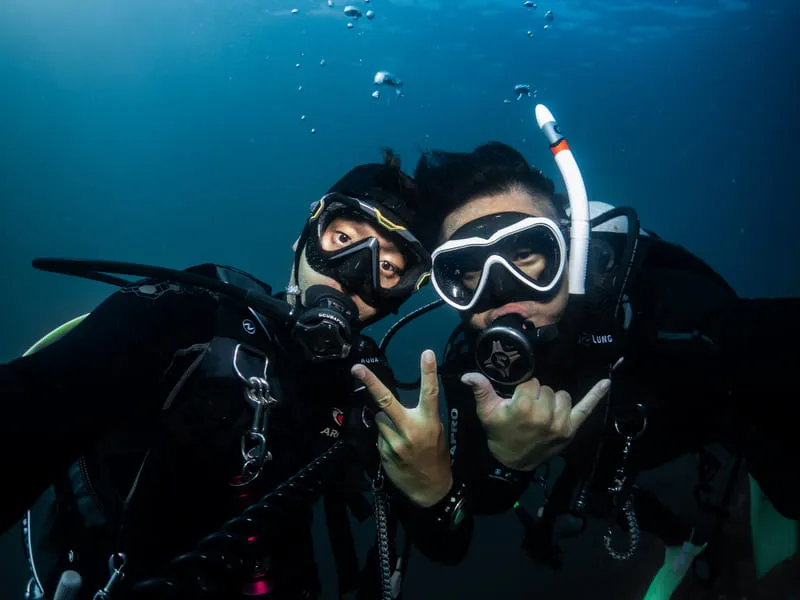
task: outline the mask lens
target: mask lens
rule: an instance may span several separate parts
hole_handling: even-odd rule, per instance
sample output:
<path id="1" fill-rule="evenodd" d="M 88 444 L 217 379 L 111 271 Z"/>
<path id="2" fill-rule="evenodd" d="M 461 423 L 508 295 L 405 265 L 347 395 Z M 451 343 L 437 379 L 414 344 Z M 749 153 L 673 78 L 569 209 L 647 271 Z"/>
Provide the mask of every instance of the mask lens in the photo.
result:
<path id="1" fill-rule="evenodd" d="M 372 222 L 357 213 L 341 213 L 330 220 L 321 234 L 321 248 L 332 262 L 351 262 L 350 270 L 357 271 L 367 277 L 376 276 L 373 285 L 385 290 L 392 289 L 400 283 L 408 265 L 420 263 L 418 257 L 402 250 L 402 240 L 396 240 L 390 234 L 384 233 L 380 234 Z M 382 240 L 375 236 L 381 235 Z"/>
<path id="2" fill-rule="evenodd" d="M 355 221 L 355 220 L 364 221 L 363 215 L 350 208 L 337 203 L 327 206 L 318 219 L 317 224 L 317 236 L 321 241 L 331 227 L 338 218 Z"/>
<path id="3" fill-rule="evenodd" d="M 558 273 L 561 257 L 560 247 L 552 230 L 544 226 L 535 226 L 499 241 L 494 253 L 501 255 L 527 279 L 538 286 L 545 287 L 551 284 Z"/>
<path id="4" fill-rule="evenodd" d="M 487 257 L 486 249 L 477 247 L 467 247 L 450 252 L 444 253 L 437 258 L 434 264 L 434 275 L 440 288 L 455 302 L 460 305 L 466 305 L 472 300 L 480 281 L 484 262 Z"/>
<path id="5" fill-rule="evenodd" d="M 374 306 L 385 296 L 406 296 L 412 294 L 415 285 L 429 268 L 429 258 L 416 240 L 403 227 L 398 227 L 367 202 L 347 197 L 338 196 L 328 198 L 317 217 L 306 255 L 310 266 L 316 271 L 333 278 L 346 287 L 349 293 L 358 295 L 366 302 Z M 338 228 L 346 237 L 339 236 Z M 392 242 L 388 248 L 386 241 Z M 380 240 L 384 240 L 382 249 Z"/>
<path id="6" fill-rule="evenodd" d="M 440 293 L 459 307 L 466 307 L 472 302 L 476 293 L 492 282 L 481 283 L 492 267 L 507 269 L 535 291 L 543 291 L 553 286 L 560 276 L 563 267 L 562 244 L 558 230 L 540 221 L 523 228 L 507 227 L 508 233 L 490 244 L 480 243 L 459 246 L 456 240 L 453 248 L 437 253 L 433 266 L 433 275 Z"/>

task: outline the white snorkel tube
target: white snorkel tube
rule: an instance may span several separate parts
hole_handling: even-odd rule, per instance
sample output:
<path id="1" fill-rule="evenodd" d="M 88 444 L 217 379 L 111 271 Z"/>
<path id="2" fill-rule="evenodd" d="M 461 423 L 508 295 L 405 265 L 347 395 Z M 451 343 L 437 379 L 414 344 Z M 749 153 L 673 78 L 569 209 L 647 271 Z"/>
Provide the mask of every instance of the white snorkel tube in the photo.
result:
<path id="1" fill-rule="evenodd" d="M 588 255 L 590 238 L 589 205 L 585 184 L 575 159 L 550 110 L 541 103 L 535 106 L 535 114 L 538 125 L 548 141 L 556 163 L 564 179 L 571 210 L 569 265 L 568 278 L 570 295 L 585 295 Z"/>

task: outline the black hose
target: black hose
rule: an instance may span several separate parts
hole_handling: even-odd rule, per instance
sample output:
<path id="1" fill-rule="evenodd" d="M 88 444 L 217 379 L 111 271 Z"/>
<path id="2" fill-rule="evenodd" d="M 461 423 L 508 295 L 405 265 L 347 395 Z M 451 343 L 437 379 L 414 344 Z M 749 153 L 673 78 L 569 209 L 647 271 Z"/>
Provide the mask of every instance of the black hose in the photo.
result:
<path id="1" fill-rule="evenodd" d="M 296 319 L 293 307 L 282 301 L 262 293 L 240 288 L 215 279 L 191 272 L 142 264 L 112 261 L 69 259 L 40 258 L 32 260 L 35 269 L 85 278 L 120 286 L 128 285 L 132 283 L 105 273 L 142 277 L 167 281 L 174 281 L 210 290 L 222 294 L 246 308 L 252 308 L 261 313 L 282 322 L 293 323 Z"/>
<path id="2" fill-rule="evenodd" d="M 398 331 L 409 322 L 444 304 L 443 300 L 439 299 L 425 305 L 416 309 L 399 320 L 390 327 L 379 343 L 379 349 L 385 353 L 387 345 Z M 410 390 L 419 389 L 422 380 L 418 378 L 416 381 L 410 382 L 395 381 L 396 388 Z"/>
<path id="3" fill-rule="evenodd" d="M 438 299 L 416 309 L 399 320 L 392 325 L 380 341 L 379 346 L 380 350 L 385 351 L 388 344 L 394 336 L 405 324 L 442 305 L 445 301 Z"/>

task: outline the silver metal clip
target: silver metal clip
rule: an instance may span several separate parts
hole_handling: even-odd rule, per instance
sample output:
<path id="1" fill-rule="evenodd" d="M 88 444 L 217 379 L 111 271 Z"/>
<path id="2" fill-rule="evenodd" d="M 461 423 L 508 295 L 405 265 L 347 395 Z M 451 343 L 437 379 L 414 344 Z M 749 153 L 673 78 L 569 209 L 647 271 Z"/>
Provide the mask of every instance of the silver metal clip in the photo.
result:
<path id="1" fill-rule="evenodd" d="M 616 560 L 628 560 L 634 556 L 638 548 L 640 533 L 637 516 L 634 507 L 632 499 L 629 494 L 622 498 L 621 510 L 628 527 L 628 546 L 626 550 L 620 551 L 614 547 L 613 540 L 615 517 L 612 517 L 612 521 L 603 539 L 605 547 L 610 556 Z M 608 488 L 609 493 L 616 496 L 624 491 L 627 480 L 627 468 L 631 447 L 634 441 L 638 440 L 645 432 L 647 427 L 647 418 L 645 407 L 641 404 L 637 404 L 636 407 L 642 417 L 641 426 L 635 433 L 624 433 L 618 420 L 614 420 L 614 427 L 618 434 L 624 438 L 624 442 L 621 462 L 615 474 L 613 485 Z"/>
<path id="2" fill-rule="evenodd" d="M 245 385 L 245 397 L 247 401 L 253 408 L 253 420 L 249 429 L 242 436 L 240 446 L 243 463 L 241 475 L 229 484 L 235 487 L 241 487 L 249 484 L 259 477 L 262 471 L 264 464 L 273 458 L 267 447 L 267 431 L 269 407 L 277 401 L 270 395 L 270 388 L 267 378 L 269 359 L 265 356 L 263 375 L 259 377 L 245 377 L 238 366 L 239 353 L 242 345 L 237 343 L 233 358 L 233 367 L 236 374 Z"/>
<path id="3" fill-rule="evenodd" d="M 110 556 L 108 563 L 110 577 L 103 589 L 95 593 L 93 600 L 110 600 L 112 592 L 117 583 L 125 577 L 124 568 L 127 561 L 127 556 L 123 553 L 117 553 Z"/>
<path id="4" fill-rule="evenodd" d="M 612 494 L 617 494 L 621 492 L 627 478 L 627 466 L 631 448 L 633 442 L 639 439 L 645 432 L 648 424 L 647 417 L 644 411 L 645 410 L 643 405 L 637 403 L 636 407 L 642 415 L 642 425 L 634 434 L 625 433 L 621 430 L 620 423 L 615 418 L 614 427 L 618 434 L 624 438 L 621 464 L 617 469 L 615 475 L 613 485 L 608 488 L 608 492 Z"/>

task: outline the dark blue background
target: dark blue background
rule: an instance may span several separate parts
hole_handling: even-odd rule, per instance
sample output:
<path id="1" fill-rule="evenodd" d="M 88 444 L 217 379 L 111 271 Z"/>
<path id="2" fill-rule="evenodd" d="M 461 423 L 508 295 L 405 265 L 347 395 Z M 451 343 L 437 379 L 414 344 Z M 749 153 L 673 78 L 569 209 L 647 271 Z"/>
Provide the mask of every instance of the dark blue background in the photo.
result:
<path id="1" fill-rule="evenodd" d="M 312 202 L 352 164 L 380 158 L 380 146 L 394 146 L 411 169 L 422 147 L 465 150 L 491 139 L 515 145 L 561 184 L 532 115 L 532 98 L 504 104 L 517 83 L 530 83 L 559 119 L 580 164 L 592 199 L 636 206 L 645 226 L 692 249 L 716 268 L 745 296 L 797 295 L 798 206 L 795 177 L 800 131 L 797 94 L 800 57 L 796 35 L 800 6 L 792 0 L 650 0 L 553 0 L 529 11 L 517 0 L 482 2 L 373 0 L 376 19 L 347 30 L 341 2 L 332 10 L 322 2 L 170 0 L 164 2 L 5 0 L 0 6 L 0 358 L 9 361 L 54 326 L 95 306 L 111 290 L 101 285 L 33 271 L 29 261 L 36 256 L 90 257 L 153 263 L 179 268 L 206 261 L 234 264 L 282 288 L 289 275 L 292 244 Z M 548 597 L 558 589 L 566 597 L 621 597 L 647 580 L 662 559 L 654 545 L 603 589 L 595 587 L 609 572 L 602 562 L 597 531 L 571 569 L 557 577 L 534 566 L 517 550 L 518 531 L 512 518 L 482 521 L 478 541 L 465 567 L 430 570 L 417 560 L 409 578 L 412 597 Z M 390 355 L 402 377 L 414 376 L 423 342 L 440 351 L 455 317 L 444 309 L 420 320 L 398 337 Z M 0 568 L 0 597 L 16 598 L 22 575 L 15 531 L 4 538 L 6 560 Z M 374 72 L 388 68 L 406 82 L 402 99 L 385 90 L 379 102 L 370 97 Z M 556 15 L 549 31 L 543 29 L 546 8 Z M 427 581 L 443 590 L 423 593 Z M 432 298 L 428 289 L 411 306 Z"/>

